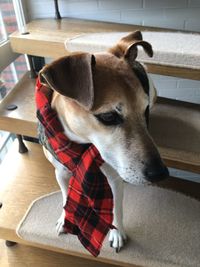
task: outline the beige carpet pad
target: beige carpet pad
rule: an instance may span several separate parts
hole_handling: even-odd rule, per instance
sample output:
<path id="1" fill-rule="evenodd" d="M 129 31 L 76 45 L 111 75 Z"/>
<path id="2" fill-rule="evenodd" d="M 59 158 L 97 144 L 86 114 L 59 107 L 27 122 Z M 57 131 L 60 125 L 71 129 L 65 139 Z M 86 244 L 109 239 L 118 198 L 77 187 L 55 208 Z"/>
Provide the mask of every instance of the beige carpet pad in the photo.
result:
<path id="1" fill-rule="evenodd" d="M 179 32 L 159 32 L 147 31 L 142 33 L 143 39 L 151 44 L 153 48 L 154 54 L 153 58 L 149 58 L 142 49 L 139 49 L 139 55 L 138 60 L 147 63 L 185 67 L 196 69 L 200 69 L 200 34 L 196 34 Z M 66 40 L 65 45 L 66 49 L 72 52 L 75 51 L 83 51 L 92 53 L 105 51 L 116 44 L 122 37 L 126 36 L 130 32 L 111 32 L 109 33 L 101 33 L 83 34 Z"/>
<path id="2" fill-rule="evenodd" d="M 115 260 L 122 264 L 127 263 L 141 266 L 156 267 L 173 267 L 178 266 L 183 267 L 185 266 L 196 267 L 200 266 L 200 202 L 178 193 L 164 189 L 150 186 L 134 186 L 125 184 L 124 215 L 124 222 L 126 231 L 129 237 L 129 242 L 118 254 L 110 247 L 106 239 L 99 257 Z M 72 252 L 77 252 L 83 254 L 89 254 L 78 241 L 77 237 L 69 234 L 65 235 L 57 236 L 55 228 L 55 224 L 61 213 L 62 207 L 61 192 L 56 192 L 49 195 L 42 197 L 34 202 L 29 209 L 18 228 L 17 232 L 20 237 L 28 241 L 65 249 Z"/>

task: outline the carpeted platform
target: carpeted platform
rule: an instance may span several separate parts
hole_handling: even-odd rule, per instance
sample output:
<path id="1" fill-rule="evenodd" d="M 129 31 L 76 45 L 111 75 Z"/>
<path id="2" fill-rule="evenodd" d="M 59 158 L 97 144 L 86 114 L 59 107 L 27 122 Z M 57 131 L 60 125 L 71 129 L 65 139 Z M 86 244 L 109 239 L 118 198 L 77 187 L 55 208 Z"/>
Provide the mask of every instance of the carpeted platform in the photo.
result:
<path id="1" fill-rule="evenodd" d="M 196 34 L 177 32 L 155 32 L 147 31 L 142 33 L 143 39 L 151 44 L 153 48 L 154 54 L 153 58 L 149 58 L 142 49 L 139 49 L 139 53 L 138 60 L 147 63 L 175 66 L 178 67 L 186 67 L 196 69 L 200 69 L 200 34 Z M 101 33 L 83 34 L 71 39 L 67 39 L 65 43 L 66 49 L 72 52 L 75 51 L 83 51 L 92 53 L 105 51 L 116 44 L 120 39 L 128 34 L 128 32 L 114 32 L 110 33 Z"/>
<path id="2" fill-rule="evenodd" d="M 174 192 L 168 190 L 150 186 L 134 186 L 125 184 L 124 215 L 125 213 L 125 228 L 129 237 L 129 241 L 125 248 L 118 254 L 109 246 L 107 239 L 105 242 L 99 257 L 105 258 L 116 261 L 123 266 L 124 263 L 135 264 L 140 266 L 157 267 L 196 267 L 200 266 L 200 202 L 178 193 Z M 62 209 L 61 192 L 56 192 L 38 199 L 33 203 L 19 226 L 17 232 L 20 237 L 28 241 L 65 249 L 68 251 L 77 252 L 81 254 L 89 254 L 81 245 L 76 237 L 71 235 L 56 236 L 55 225 L 56 221 L 60 215 Z"/>

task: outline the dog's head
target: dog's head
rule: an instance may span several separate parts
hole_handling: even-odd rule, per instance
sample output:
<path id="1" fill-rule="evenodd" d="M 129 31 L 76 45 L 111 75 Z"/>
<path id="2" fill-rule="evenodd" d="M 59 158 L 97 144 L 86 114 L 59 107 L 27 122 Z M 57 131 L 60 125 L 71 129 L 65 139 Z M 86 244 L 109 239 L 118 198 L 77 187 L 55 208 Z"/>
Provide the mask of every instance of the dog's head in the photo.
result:
<path id="1" fill-rule="evenodd" d="M 155 89 L 147 74 L 145 69 L 140 63 L 136 61 L 137 53 L 137 47 L 142 46 L 148 55 L 152 56 L 153 52 L 150 44 L 142 40 L 141 32 L 137 31 L 121 39 L 117 45 L 105 53 L 98 53 L 93 55 L 88 53 L 75 53 L 59 59 L 44 67 L 40 73 L 40 79 L 42 83 L 49 86 L 55 91 L 52 105 L 57 111 L 63 124 L 65 125 L 65 129 L 75 141 L 87 143 L 91 142 L 97 147 L 103 159 L 112 166 L 125 181 L 135 184 L 158 181 L 168 174 L 167 169 L 164 165 L 161 159 L 157 149 L 148 131 L 148 122 L 149 110 L 152 106 L 156 97 Z"/>

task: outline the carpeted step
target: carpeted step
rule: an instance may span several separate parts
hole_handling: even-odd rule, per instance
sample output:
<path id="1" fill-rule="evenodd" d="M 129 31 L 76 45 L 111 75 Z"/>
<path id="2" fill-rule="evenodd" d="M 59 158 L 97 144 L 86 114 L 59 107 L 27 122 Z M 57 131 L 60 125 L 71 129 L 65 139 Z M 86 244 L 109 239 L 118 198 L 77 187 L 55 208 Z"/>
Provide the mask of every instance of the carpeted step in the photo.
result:
<path id="1" fill-rule="evenodd" d="M 195 69 L 200 69 L 200 35 L 197 33 L 169 32 L 147 31 L 142 32 L 143 39 L 151 44 L 155 55 L 150 59 L 140 47 L 139 52 L 137 60 L 146 63 L 163 65 L 175 67 L 179 67 Z M 77 35 L 67 39 L 65 42 L 65 46 L 68 51 L 72 52 L 77 51 L 81 51 L 93 53 L 98 52 L 104 52 L 115 45 L 121 38 L 129 34 L 131 32 L 102 32 L 100 33 L 93 33 Z"/>
<path id="2" fill-rule="evenodd" d="M 148 186 L 133 186 L 129 184 L 125 184 L 125 196 L 123 208 L 124 210 L 124 223 L 126 232 L 130 238 L 127 244 L 117 255 L 114 249 L 110 248 L 108 238 L 105 241 L 99 259 L 122 266 L 134 264 L 141 266 L 156 267 L 196 267 L 200 262 L 200 256 L 199 252 L 200 244 L 200 202 L 178 193 L 156 187 Z M 84 256 L 89 254 L 81 245 L 76 236 L 69 234 L 57 235 L 55 227 L 56 220 L 58 219 L 62 211 L 62 196 L 60 192 L 56 192 L 38 199 L 32 204 L 19 226 L 17 232 L 20 237 L 31 243 L 36 243 L 66 250 L 70 254 L 75 254 Z"/>

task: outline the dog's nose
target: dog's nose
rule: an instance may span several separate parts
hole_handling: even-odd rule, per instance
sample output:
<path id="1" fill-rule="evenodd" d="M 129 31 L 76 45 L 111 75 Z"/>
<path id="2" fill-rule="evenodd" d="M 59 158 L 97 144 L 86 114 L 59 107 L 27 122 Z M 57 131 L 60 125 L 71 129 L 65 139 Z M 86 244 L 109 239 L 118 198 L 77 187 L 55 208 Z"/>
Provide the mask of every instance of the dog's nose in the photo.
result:
<path id="1" fill-rule="evenodd" d="M 162 162 L 161 160 L 154 161 L 149 164 L 148 165 L 145 172 L 146 178 L 148 181 L 153 183 L 158 182 L 162 180 L 163 180 L 169 176 L 169 172 L 167 168 Z"/>

